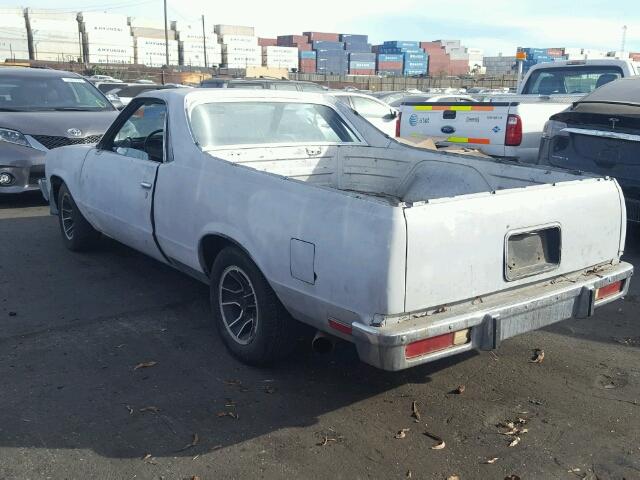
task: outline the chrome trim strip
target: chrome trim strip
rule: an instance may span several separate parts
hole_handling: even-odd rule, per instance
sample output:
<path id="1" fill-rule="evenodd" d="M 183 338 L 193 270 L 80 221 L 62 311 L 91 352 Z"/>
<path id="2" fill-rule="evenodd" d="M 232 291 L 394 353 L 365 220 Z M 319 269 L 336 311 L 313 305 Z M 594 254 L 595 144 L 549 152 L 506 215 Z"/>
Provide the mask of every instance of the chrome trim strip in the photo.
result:
<path id="1" fill-rule="evenodd" d="M 584 129 L 568 127 L 560 130 L 561 133 L 565 133 L 582 135 L 605 138 L 624 140 L 627 141 L 640 142 L 640 135 L 634 135 L 620 132 L 610 131 L 605 131 L 589 129 Z"/>

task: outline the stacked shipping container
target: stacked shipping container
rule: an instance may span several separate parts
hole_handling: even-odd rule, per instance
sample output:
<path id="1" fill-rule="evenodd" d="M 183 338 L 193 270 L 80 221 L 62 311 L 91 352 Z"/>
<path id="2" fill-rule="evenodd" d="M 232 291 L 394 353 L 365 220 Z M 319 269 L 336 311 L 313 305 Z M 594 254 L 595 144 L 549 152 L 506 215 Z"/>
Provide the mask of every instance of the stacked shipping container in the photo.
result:
<path id="1" fill-rule="evenodd" d="M 13 60 L 18 59 L 29 59 L 29 46 L 28 35 L 24 11 L 19 8 L 2 8 L 0 11 L 0 61 L 7 59 Z"/>
<path id="2" fill-rule="evenodd" d="M 32 57 L 36 60 L 65 61 L 81 61 L 81 42 L 76 13 L 64 13 L 60 11 L 28 8 L 26 12 L 26 18 L 30 44 L 32 48 Z"/>
<path id="3" fill-rule="evenodd" d="M 202 23 L 189 24 L 182 22 L 174 22 L 173 27 L 179 42 L 178 46 L 179 50 L 179 57 L 180 65 L 203 67 L 217 66 L 222 62 L 221 55 L 222 48 L 218 41 L 218 36 L 214 31 L 214 25 L 207 21 L 203 27 Z M 206 45 L 206 59 L 205 56 L 205 43 Z"/>
<path id="4" fill-rule="evenodd" d="M 428 71 L 428 54 L 420 46 L 419 42 L 409 41 L 394 40 L 392 41 L 385 41 L 381 47 L 378 47 L 378 54 L 391 55 L 403 55 L 403 60 L 402 75 L 409 76 L 426 75 Z"/>
<path id="5" fill-rule="evenodd" d="M 344 49 L 344 43 L 339 40 L 340 35 L 336 33 L 316 32 L 303 32 L 316 54 L 316 73 L 346 75 L 348 71 L 348 53 Z"/>
<path id="6" fill-rule="evenodd" d="M 375 54 L 371 52 L 371 46 L 368 42 L 368 36 L 359 34 L 341 34 L 339 38 L 343 42 L 345 51 L 348 52 L 348 73 L 354 75 L 374 75 L 376 68 L 376 58 Z"/>
<path id="7" fill-rule="evenodd" d="M 122 15 L 93 12 L 87 12 L 77 15 L 83 42 L 83 57 L 86 62 L 93 63 L 107 63 L 130 64 L 134 62 L 134 46 L 126 16 Z"/>
<path id="8" fill-rule="evenodd" d="M 557 61 L 566 59 L 564 49 L 560 48 L 547 48 L 519 47 L 518 51 L 526 54 L 526 58 L 523 63 L 523 71 L 526 72 L 533 66 L 539 63 L 544 63 Z"/>
<path id="9" fill-rule="evenodd" d="M 271 68 L 285 68 L 290 71 L 290 70 L 297 69 L 299 64 L 298 49 L 294 47 L 262 46 L 262 65 Z"/>
<path id="10" fill-rule="evenodd" d="M 257 37 L 253 35 L 253 28 L 240 26 L 226 25 L 216 25 L 216 31 L 220 37 L 222 44 L 222 65 L 227 68 L 232 69 L 245 69 L 252 66 L 262 66 L 262 47 L 259 46 Z"/>

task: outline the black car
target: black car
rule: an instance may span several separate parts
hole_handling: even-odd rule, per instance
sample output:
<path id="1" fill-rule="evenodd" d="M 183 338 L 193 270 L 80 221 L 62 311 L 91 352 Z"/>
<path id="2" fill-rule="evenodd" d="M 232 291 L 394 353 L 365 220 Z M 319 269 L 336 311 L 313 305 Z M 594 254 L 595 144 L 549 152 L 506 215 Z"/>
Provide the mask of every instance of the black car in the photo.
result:
<path id="1" fill-rule="evenodd" d="M 575 103 L 568 109 L 552 116 L 545 126 L 541 142 L 538 160 L 540 164 L 593 173 L 616 178 L 620 185 L 626 200 L 627 212 L 627 220 L 640 223 L 640 77 L 627 77 L 604 85 Z"/>

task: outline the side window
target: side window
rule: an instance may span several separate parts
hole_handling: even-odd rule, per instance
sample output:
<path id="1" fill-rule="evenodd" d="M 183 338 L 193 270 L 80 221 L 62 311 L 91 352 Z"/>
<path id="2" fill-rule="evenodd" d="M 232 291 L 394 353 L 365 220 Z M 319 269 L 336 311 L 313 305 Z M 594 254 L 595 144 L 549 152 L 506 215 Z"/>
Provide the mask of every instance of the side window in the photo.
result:
<path id="1" fill-rule="evenodd" d="M 164 155 L 164 134 L 166 111 L 166 106 L 162 103 L 153 102 L 144 104 L 134 111 L 115 135 L 112 144 L 112 150 L 118 154 L 134 158 L 162 162 Z"/>
<path id="2" fill-rule="evenodd" d="M 277 90 L 296 91 L 298 91 L 297 85 L 295 84 L 283 82 L 281 83 L 275 83 L 273 84 L 273 88 Z"/>
<path id="3" fill-rule="evenodd" d="M 364 117 L 382 118 L 390 114 L 391 110 L 387 107 L 376 102 L 376 101 L 362 97 L 352 96 L 351 99 L 355 109 L 358 113 Z"/>

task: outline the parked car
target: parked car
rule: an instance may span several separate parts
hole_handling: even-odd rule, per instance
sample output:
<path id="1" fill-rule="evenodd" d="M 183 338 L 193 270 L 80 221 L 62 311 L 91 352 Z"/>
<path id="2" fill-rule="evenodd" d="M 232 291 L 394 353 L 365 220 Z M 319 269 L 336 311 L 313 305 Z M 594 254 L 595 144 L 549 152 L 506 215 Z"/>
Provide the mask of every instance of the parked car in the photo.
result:
<path id="1" fill-rule="evenodd" d="M 112 95 L 117 97 L 125 108 L 133 98 L 142 93 L 153 90 L 159 90 L 173 88 L 177 88 L 173 85 L 167 85 L 143 83 L 123 83 L 108 89 L 104 93 L 108 96 Z"/>
<path id="2" fill-rule="evenodd" d="M 356 91 L 331 91 L 331 95 L 343 101 L 387 135 L 391 136 L 395 136 L 396 130 L 396 119 L 398 115 L 398 111 L 387 104 L 369 95 L 355 92 Z"/>
<path id="3" fill-rule="evenodd" d="M 640 223 L 640 174 L 637 170 L 638 158 L 640 154 L 640 77 L 631 77 L 617 80 L 600 87 L 591 94 L 574 103 L 571 107 L 563 112 L 553 115 L 545 125 L 540 146 L 539 163 L 567 169 L 591 172 L 601 175 L 615 177 L 621 186 L 626 202 L 627 220 Z"/>
<path id="4" fill-rule="evenodd" d="M 290 91 L 313 92 L 326 92 L 327 88 L 313 82 L 273 79 L 233 79 L 228 82 L 227 88 L 250 89 L 259 89 Z"/>
<path id="5" fill-rule="evenodd" d="M 229 79 L 211 78 L 210 79 L 206 79 L 201 82 L 200 85 L 201 88 L 226 88 L 230 80 Z"/>
<path id="6" fill-rule="evenodd" d="M 544 124 L 551 115 L 563 111 L 573 103 L 600 86 L 618 78 L 632 76 L 638 73 L 632 61 L 612 59 L 555 62 L 538 64 L 531 68 L 523 80 L 517 95 L 505 94 L 484 98 L 482 102 L 473 102 L 458 105 L 454 108 L 444 108 L 431 102 L 420 102 L 406 103 L 402 108 L 402 121 L 400 127 L 400 136 L 413 139 L 436 138 L 447 144 L 461 144 L 478 149 L 490 156 L 536 164 Z"/>
<path id="7" fill-rule="evenodd" d="M 38 189 L 38 180 L 44 177 L 44 160 L 48 150 L 67 145 L 97 143 L 117 115 L 117 111 L 105 96 L 89 82 L 77 74 L 63 71 L 20 67 L 2 67 L 0 71 L 0 195 L 19 193 Z"/>
<path id="8" fill-rule="evenodd" d="M 619 259 L 624 248 L 624 205 L 615 179 L 578 174 L 551 167 L 527 166 L 409 147 L 388 137 L 342 102 L 329 95 L 226 89 L 179 89 L 149 92 L 133 99 L 96 146 L 78 145 L 50 151 L 41 187 L 59 221 L 62 241 L 71 251 L 90 248 L 101 232 L 209 284 L 214 323 L 229 350 L 244 362 L 264 365 L 291 351 L 298 321 L 355 344 L 361 360 L 384 369 L 398 370 L 478 348 L 494 348 L 504 339 L 574 316 L 589 316 L 594 309 L 626 295 L 633 267 Z"/>

